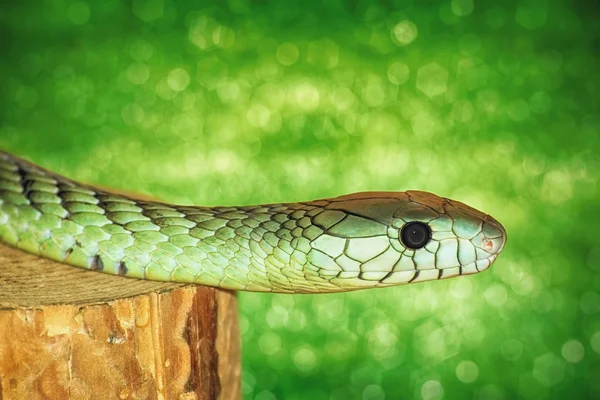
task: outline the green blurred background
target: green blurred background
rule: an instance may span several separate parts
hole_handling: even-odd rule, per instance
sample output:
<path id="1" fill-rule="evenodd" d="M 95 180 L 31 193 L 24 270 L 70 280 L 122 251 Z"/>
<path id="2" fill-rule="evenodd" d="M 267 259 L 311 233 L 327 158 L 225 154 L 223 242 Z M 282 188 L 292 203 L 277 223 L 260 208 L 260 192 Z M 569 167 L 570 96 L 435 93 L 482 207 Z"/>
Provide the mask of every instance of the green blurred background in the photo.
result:
<path id="1" fill-rule="evenodd" d="M 221 205 L 304 200 L 359 191 L 422 189 L 461 200 L 494 215 L 508 229 L 509 243 L 491 270 L 479 275 L 446 281 L 335 295 L 239 294 L 243 348 L 243 391 L 245 399 L 482 399 L 600 398 L 600 201 L 599 6 L 587 1 L 353 1 L 276 1 L 64 0 L 31 2 L 4 0 L 0 14 L 0 147 L 76 179 L 147 194 L 175 203 Z"/>

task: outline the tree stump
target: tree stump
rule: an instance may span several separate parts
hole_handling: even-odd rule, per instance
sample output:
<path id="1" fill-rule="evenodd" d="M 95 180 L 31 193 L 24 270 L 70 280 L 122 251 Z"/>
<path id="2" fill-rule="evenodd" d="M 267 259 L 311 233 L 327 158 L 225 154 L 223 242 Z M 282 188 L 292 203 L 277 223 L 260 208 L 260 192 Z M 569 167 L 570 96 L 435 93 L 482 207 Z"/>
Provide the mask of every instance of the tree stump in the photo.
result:
<path id="1" fill-rule="evenodd" d="M 0 244 L 0 400 L 43 399 L 100 399 L 162 399 L 166 400 L 235 399 L 240 397 L 240 346 L 235 293 L 201 286 L 145 281 L 113 276 L 71 267 L 24 253 Z"/>

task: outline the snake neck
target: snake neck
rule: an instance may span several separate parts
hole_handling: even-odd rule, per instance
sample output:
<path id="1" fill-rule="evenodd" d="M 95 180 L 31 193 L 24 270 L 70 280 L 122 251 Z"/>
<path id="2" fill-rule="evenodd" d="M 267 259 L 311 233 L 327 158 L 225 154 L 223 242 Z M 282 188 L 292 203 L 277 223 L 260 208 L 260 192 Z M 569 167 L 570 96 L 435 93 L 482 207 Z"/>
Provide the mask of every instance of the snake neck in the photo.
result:
<path id="1" fill-rule="evenodd" d="M 190 282 L 238 290 L 289 292 L 335 291 L 338 287 L 329 281 L 343 272 L 331 259 L 332 271 L 310 262 L 314 251 L 310 244 L 321 236 L 325 229 L 344 216 L 324 209 L 327 201 L 307 203 L 275 204 L 250 207 L 192 207 L 137 200 L 79 184 L 7 154 L 0 152 L 0 238 L 4 242 L 32 253 L 80 267 L 128 277 L 166 281 Z"/>

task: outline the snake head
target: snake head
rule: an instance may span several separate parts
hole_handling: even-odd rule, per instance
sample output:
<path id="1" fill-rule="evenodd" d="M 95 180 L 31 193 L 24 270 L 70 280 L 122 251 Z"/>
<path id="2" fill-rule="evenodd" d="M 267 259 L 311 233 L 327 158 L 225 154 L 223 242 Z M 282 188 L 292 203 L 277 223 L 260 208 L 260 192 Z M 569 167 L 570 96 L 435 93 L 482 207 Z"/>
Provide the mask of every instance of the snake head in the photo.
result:
<path id="1" fill-rule="evenodd" d="M 354 194 L 331 199 L 325 207 L 325 213 L 343 213 L 343 218 L 336 217 L 337 223 L 324 227 L 323 235 L 311 243 L 314 253 L 309 255 L 309 261 L 319 269 L 323 254 L 333 259 L 341 271 L 330 282 L 336 284 L 343 290 L 386 286 L 446 278 L 477 273 L 488 269 L 503 249 L 506 241 L 506 232 L 502 225 L 492 217 L 465 204 L 422 191 L 401 192 L 371 192 Z M 340 254 L 327 254 L 328 249 L 325 245 L 329 238 L 344 239 L 344 247 Z"/>

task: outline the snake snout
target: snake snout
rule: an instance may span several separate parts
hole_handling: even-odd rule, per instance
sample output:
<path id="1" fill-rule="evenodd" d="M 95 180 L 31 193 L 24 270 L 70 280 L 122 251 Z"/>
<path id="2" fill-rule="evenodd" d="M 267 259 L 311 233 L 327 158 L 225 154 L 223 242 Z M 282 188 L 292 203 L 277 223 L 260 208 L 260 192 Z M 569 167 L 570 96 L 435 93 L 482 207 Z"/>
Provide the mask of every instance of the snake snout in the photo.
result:
<path id="1" fill-rule="evenodd" d="M 496 256 L 502 251 L 505 245 L 507 238 L 506 231 L 502 224 L 490 215 L 486 215 L 483 224 L 483 232 L 485 236 L 482 242 L 482 246 L 484 250 L 493 255 Z"/>

